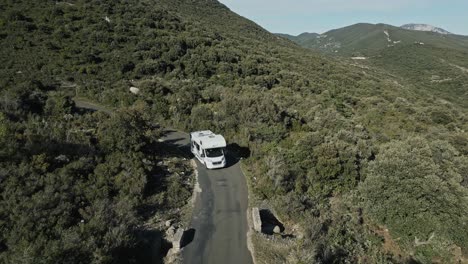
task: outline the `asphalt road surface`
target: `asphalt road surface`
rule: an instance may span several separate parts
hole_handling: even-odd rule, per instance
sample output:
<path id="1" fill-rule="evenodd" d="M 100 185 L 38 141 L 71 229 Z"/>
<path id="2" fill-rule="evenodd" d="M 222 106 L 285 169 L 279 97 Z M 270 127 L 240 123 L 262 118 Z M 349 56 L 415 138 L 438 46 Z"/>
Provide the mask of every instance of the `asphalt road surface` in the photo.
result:
<path id="1" fill-rule="evenodd" d="M 197 160 L 198 170 L 198 179 L 202 192 L 198 194 L 195 203 L 191 223 L 189 228 L 193 228 L 194 234 L 193 241 L 184 247 L 182 252 L 183 262 L 189 264 L 207 263 L 226 264 L 248 264 L 253 263 L 251 254 L 247 247 L 247 233 L 248 229 L 247 218 L 248 195 L 245 178 L 240 168 L 239 164 L 234 157 L 228 157 L 228 163 L 226 168 L 215 170 L 208 170 L 201 164 Z M 189 135 L 176 131 L 168 131 L 167 135 L 164 137 L 164 141 L 176 145 L 185 153 L 190 152 L 189 145 Z"/>

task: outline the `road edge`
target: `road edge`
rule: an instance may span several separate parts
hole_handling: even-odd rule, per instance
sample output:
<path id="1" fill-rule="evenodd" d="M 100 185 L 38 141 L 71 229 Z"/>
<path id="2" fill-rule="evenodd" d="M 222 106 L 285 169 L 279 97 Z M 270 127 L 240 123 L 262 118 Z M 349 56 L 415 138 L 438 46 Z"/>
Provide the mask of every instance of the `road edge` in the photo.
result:
<path id="1" fill-rule="evenodd" d="M 244 175 L 247 189 L 247 202 L 248 200 L 247 209 L 247 213 L 246 211 L 248 229 L 247 232 L 247 249 L 248 249 L 250 253 L 252 258 L 253 264 L 257 264 L 258 263 L 255 256 L 255 249 L 252 237 L 254 234 L 253 223 L 251 211 L 252 208 L 250 203 L 251 199 L 250 199 L 252 194 L 251 193 L 250 183 L 244 170 L 244 165 L 241 160 L 239 165 L 239 167 L 243 175 Z"/>
<path id="2" fill-rule="evenodd" d="M 194 170 L 194 183 L 192 196 L 191 200 L 192 204 L 192 208 L 193 207 L 199 194 L 202 192 L 202 188 L 200 187 L 198 175 L 198 166 L 195 160 L 196 159 L 191 159 L 190 164 L 191 162 L 192 167 Z"/>

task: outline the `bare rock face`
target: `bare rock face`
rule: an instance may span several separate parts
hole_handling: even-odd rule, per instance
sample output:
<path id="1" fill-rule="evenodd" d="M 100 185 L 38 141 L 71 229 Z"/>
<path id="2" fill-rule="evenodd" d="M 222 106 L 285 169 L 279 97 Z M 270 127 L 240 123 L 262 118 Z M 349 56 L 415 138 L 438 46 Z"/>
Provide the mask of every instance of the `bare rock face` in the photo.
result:
<path id="1" fill-rule="evenodd" d="M 252 207 L 252 216 L 254 228 L 255 231 L 260 232 L 262 231 L 262 221 L 260 216 L 260 212 L 258 207 L 254 207 L 253 209 Z"/>

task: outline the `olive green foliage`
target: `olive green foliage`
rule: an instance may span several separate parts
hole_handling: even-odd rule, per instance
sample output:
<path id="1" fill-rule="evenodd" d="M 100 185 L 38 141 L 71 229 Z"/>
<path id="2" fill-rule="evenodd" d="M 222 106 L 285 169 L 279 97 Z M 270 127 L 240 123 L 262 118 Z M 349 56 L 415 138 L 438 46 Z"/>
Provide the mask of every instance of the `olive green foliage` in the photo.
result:
<path id="1" fill-rule="evenodd" d="M 42 109 L 31 107 L 28 101 L 17 103 L 17 109 L 10 109 L 1 113 L 0 191 L 2 198 L 0 202 L 0 259 L 2 263 L 107 263 L 145 261 L 136 249 L 146 246 L 146 240 L 141 235 L 140 225 L 148 213 L 160 212 L 184 205 L 190 193 L 184 179 L 178 176 L 173 178 L 164 166 L 155 166 L 167 153 L 154 140 L 160 133 L 159 129 L 153 127 L 138 109 L 129 109 L 117 112 L 111 116 L 99 113 L 78 114 L 71 99 L 58 91 L 42 94 L 44 104 Z M 145 215 L 139 211 L 145 207 Z"/>
<path id="2" fill-rule="evenodd" d="M 405 82 L 413 84 L 416 89 L 432 90 L 433 94 L 441 98 L 460 104 L 464 107 L 468 106 L 467 102 L 468 74 L 468 64 L 466 58 L 468 55 L 468 49 L 461 50 L 445 48 L 429 45 L 412 44 L 412 45 L 395 46 L 382 51 L 378 57 L 371 60 L 373 64 L 390 72 L 404 78 Z M 438 120 L 436 116 L 434 122 L 451 122 L 450 113 L 443 121 Z"/>
<path id="3" fill-rule="evenodd" d="M 0 139 L 3 140 L 5 139 L 7 131 L 7 124 L 6 126 L 7 121 L 3 113 L 0 113 L 0 124 L 1 122 L 0 131 Z"/>
<path id="4" fill-rule="evenodd" d="M 468 219 L 465 213 L 468 209 L 468 190 L 460 184 L 464 181 L 465 165 L 468 159 L 460 154 L 451 146 L 443 141 L 428 142 L 422 138 L 410 138 L 404 141 L 396 141 L 383 145 L 375 160 L 369 164 L 367 178 L 361 186 L 360 190 L 365 200 L 365 208 L 374 219 L 381 224 L 389 227 L 393 236 L 398 238 L 410 249 L 415 252 L 416 259 L 425 262 L 431 262 L 432 257 L 443 255 L 445 250 L 453 245 L 463 245 L 468 237 L 467 224 Z M 423 241 L 428 243 L 419 243 Z"/>
<path id="5" fill-rule="evenodd" d="M 181 205 L 190 196 L 183 174 L 159 177 L 184 168 L 152 165 L 166 149 L 153 140 L 160 134 L 153 124 L 161 123 L 185 130 L 211 129 L 226 136 L 228 142 L 249 150 L 250 157 L 243 161 L 254 197 L 269 202 L 284 223 L 298 223 L 299 228 L 289 250 L 272 251 L 269 255 L 280 255 L 279 260 L 290 259 L 285 254 L 295 255 L 296 262 L 339 263 L 386 263 L 416 260 L 427 263 L 441 258 L 448 263 L 463 259 L 453 248 L 459 247 L 466 254 L 468 239 L 457 223 L 464 223 L 466 217 L 461 214 L 467 185 L 468 116 L 462 87 L 452 93 L 452 89 L 438 90 L 414 79 L 425 66 L 413 71 L 399 70 L 395 62 L 388 68 L 325 57 L 301 48 L 264 30 L 213 0 L 114 1 L 110 2 L 77 0 L 71 3 L 61 2 L 4 1 L 1 5 L 0 55 L 4 63 L 0 69 L 0 101 L 5 120 L 0 154 L 2 158 L 1 191 L 8 191 L 1 213 L 0 255 L 5 260 L 18 260 L 23 252 L 46 262 L 124 262 L 138 259 L 126 250 L 139 245 L 133 231 L 143 220 L 140 213 L 147 206 L 157 211 Z M 121 110 L 110 116 L 97 113 L 77 116 L 71 100 L 73 95 Z M 382 194 L 395 193 L 405 207 L 391 206 Z M 391 156 L 393 146 L 400 146 L 402 154 Z M 385 237 L 379 231 L 389 227 L 391 237 Z M 453 53 L 461 67 L 462 52 Z M 391 174 L 401 176 L 401 182 L 394 182 Z M 139 89 L 138 95 L 128 91 L 133 86 Z M 408 188 L 417 182 L 418 192 Z M 445 219 L 453 226 L 440 226 Z M 416 141 L 423 145 L 408 149 Z M 389 249 L 384 246 L 393 241 L 395 246 Z M 415 246 L 415 235 L 422 245 Z M 391 185 L 380 184 L 379 178 Z M 439 208 L 446 201 L 450 206 Z M 414 171 L 416 179 L 407 171 Z"/>
<path id="6" fill-rule="evenodd" d="M 140 112 L 134 111 L 128 111 L 111 117 L 109 122 L 104 123 L 99 126 L 98 134 L 102 139 L 101 143 L 103 147 L 111 151 L 119 151 L 123 152 L 128 151 L 133 151 L 137 152 L 150 143 L 148 138 L 146 132 L 151 129 L 148 125 L 146 120 L 142 117 Z"/>

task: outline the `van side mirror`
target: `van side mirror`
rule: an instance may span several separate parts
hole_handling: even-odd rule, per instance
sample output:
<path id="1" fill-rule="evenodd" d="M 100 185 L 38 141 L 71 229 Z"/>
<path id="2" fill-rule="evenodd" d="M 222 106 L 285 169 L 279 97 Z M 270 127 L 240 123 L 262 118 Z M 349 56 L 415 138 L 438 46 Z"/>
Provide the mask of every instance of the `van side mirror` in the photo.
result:
<path id="1" fill-rule="evenodd" d="M 202 150 L 201 157 L 204 158 L 205 156 L 205 152 L 206 151 Z"/>

